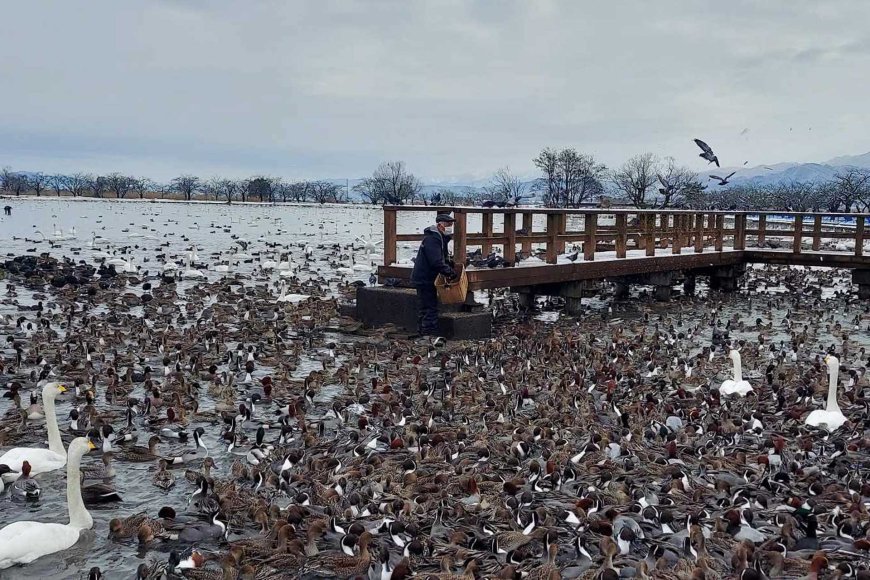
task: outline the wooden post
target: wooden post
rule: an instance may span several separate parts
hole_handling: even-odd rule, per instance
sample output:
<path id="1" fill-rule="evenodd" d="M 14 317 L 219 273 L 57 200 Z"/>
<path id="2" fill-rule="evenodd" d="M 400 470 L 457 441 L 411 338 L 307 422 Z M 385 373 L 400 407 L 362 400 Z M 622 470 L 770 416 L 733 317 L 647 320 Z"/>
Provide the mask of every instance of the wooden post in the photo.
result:
<path id="1" fill-rule="evenodd" d="M 584 261 L 594 261 L 594 258 L 596 246 L 596 235 L 598 214 L 592 213 L 594 214 L 584 214 L 585 238 L 583 249 Z"/>
<path id="2" fill-rule="evenodd" d="M 801 252 L 801 246 L 803 234 L 803 216 L 800 214 L 796 214 L 794 218 L 794 225 L 793 229 L 794 233 L 793 238 L 793 253 L 798 254 Z"/>
<path id="3" fill-rule="evenodd" d="M 822 215 L 814 215 L 813 231 L 812 250 L 815 251 L 819 251 L 820 247 L 821 239 L 822 219 Z M 795 223 L 797 224 L 797 219 Z"/>
<path id="4" fill-rule="evenodd" d="M 645 237 L 646 241 L 645 246 L 646 252 L 646 256 L 654 256 L 656 252 L 656 235 L 655 231 L 656 227 L 656 216 L 653 212 L 648 214 L 643 214 L 643 218 L 645 222 Z"/>
<path id="5" fill-rule="evenodd" d="M 461 210 L 454 211 L 455 227 L 455 232 L 453 240 L 454 246 L 454 261 L 458 264 L 465 264 L 467 256 L 467 214 Z"/>
<path id="6" fill-rule="evenodd" d="M 747 217 L 746 214 L 735 214 L 735 223 L 734 250 L 745 250 L 746 226 Z"/>
<path id="7" fill-rule="evenodd" d="M 766 238 L 766 230 L 767 214 L 759 214 L 758 222 L 758 226 L 757 247 L 761 248 L 764 246 Z"/>
<path id="8" fill-rule="evenodd" d="M 559 216 L 558 234 L 562 234 L 566 233 L 567 229 L 567 214 L 562 212 Z M 561 254 L 565 252 L 566 242 L 563 240 L 557 240 L 557 254 Z"/>
<path id="9" fill-rule="evenodd" d="M 682 225 L 682 214 L 673 214 L 672 243 L 672 254 L 680 254 L 683 242 Z"/>
<path id="10" fill-rule="evenodd" d="M 534 215 L 531 213 L 523 213 L 523 224 L 522 228 L 526 233 L 526 235 L 531 235 L 533 232 L 533 221 Z M 522 250 L 523 254 L 527 257 L 531 254 L 531 242 L 525 240 L 522 244 Z"/>
<path id="11" fill-rule="evenodd" d="M 504 259 L 509 266 L 514 266 L 516 261 L 516 214 L 512 212 L 504 213 L 504 233 L 507 239 L 504 248 Z"/>
<path id="12" fill-rule="evenodd" d="M 615 243 L 616 255 L 617 258 L 626 258 L 627 236 L 627 217 L 625 213 L 620 213 L 616 215 L 616 239 Z"/>
<path id="13" fill-rule="evenodd" d="M 556 213 L 547 213 L 547 235 L 546 258 L 546 262 L 549 264 L 556 264 L 558 253 L 557 239 L 560 221 L 560 214 Z"/>
<path id="14" fill-rule="evenodd" d="M 702 253 L 704 245 L 704 217 L 705 217 L 703 213 L 697 213 L 695 216 L 695 253 Z"/>
<path id="15" fill-rule="evenodd" d="M 384 265 L 389 266 L 397 261 L 397 242 L 396 240 L 397 214 L 396 210 L 390 209 L 384 209 Z"/>
<path id="16" fill-rule="evenodd" d="M 863 256 L 863 247 L 865 223 L 865 214 L 858 214 L 856 217 L 855 249 L 855 256 L 859 257 Z"/>
<path id="17" fill-rule="evenodd" d="M 725 219 L 724 214 L 717 213 L 715 216 L 714 245 L 715 251 L 721 252 L 723 249 L 723 241 L 724 235 Z"/>
<path id="18" fill-rule="evenodd" d="M 482 232 L 484 236 L 491 238 L 493 235 L 493 213 L 489 212 L 484 212 L 482 215 Z M 481 249 L 483 257 L 486 258 L 492 252 L 492 243 L 486 240 L 481 243 Z"/>
<path id="19" fill-rule="evenodd" d="M 668 247 L 668 237 L 671 231 L 670 220 L 671 215 L 664 213 L 658 214 L 659 222 L 659 247 L 663 248 L 663 249 Z"/>

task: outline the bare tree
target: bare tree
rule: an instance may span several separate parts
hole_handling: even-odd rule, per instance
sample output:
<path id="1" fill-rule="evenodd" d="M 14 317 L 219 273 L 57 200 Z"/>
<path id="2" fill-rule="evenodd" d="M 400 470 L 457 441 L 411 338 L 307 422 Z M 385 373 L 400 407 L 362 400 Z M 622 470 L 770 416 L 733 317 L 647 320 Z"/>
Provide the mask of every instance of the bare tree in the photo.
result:
<path id="1" fill-rule="evenodd" d="M 542 192 L 545 204 L 549 207 L 576 207 L 587 200 L 604 193 L 602 182 L 606 175 L 606 166 L 596 162 L 593 156 L 579 153 L 573 148 L 558 150 L 546 148 L 532 161 L 545 174 L 535 183 L 535 190 Z"/>
<path id="2" fill-rule="evenodd" d="M 108 190 L 108 185 L 106 177 L 102 176 L 96 176 L 90 175 L 88 178 L 88 188 L 95 198 L 102 198 L 104 193 Z"/>
<path id="3" fill-rule="evenodd" d="M 421 183 L 415 176 L 407 171 L 403 161 L 391 161 L 383 163 L 373 172 L 372 177 L 363 180 L 354 189 L 372 204 L 382 203 L 400 205 L 411 201 L 419 195 L 421 188 Z"/>
<path id="4" fill-rule="evenodd" d="M 833 179 L 833 188 L 829 191 L 833 194 L 827 207 L 831 211 L 841 210 L 847 212 L 851 211 L 854 205 L 866 212 L 870 207 L 870 170 L 859 168 L 850 168 L 836 174 Z"/>
<path id="5" fill-rule="evenodd" d="M 182 194 L 185 200 L 188 201 L 192 200 L 193 194 L 200 188 L 200 180 L 198 177 L 190 175 L 182 175 L 171 180 L 174 190 Z"/>
<path id="6" fill-rule="evenodd" d="M 486 186 L 485 190 L 490 200 L 500 205 L 507 204 L 517 205 L 525 195 L 527 190 L 527 185 L 520 179 L 510 171 L 509 167 L 504 167 L 495 172 L 491 180 L 490 184 Z"/>
<path id="7" fill-rule="evenodd" d="M 662 208 L 688 206 L 695 206 L 703 204 L 706 188 L 699 179 L 698 174 L 686 167 L 678 166 L 672 157 L 667 157 L 664 166 L 659 166 L 656 178 L 659 184 L 658 191 L 659 195 L 651 207 Z"/>
<path id="8" fill-rule="evenodd" d="M 0 171 L 0 190 L 5 191 L 11 191 L 11 186 L 16 174 L 12 172 L 11 167 L 3 167 Z"/>
<path id="9" fill-rule="evenodd" d="M 155 183 L 147 177 L 140 177 L 138 178 L 130 177 L 130 191 L 136 194 L 140 199 L 144 199 L 145 195 L 149 192 L 154 190 Z"/>
<path id="10" fill-rule="evenodd" d="M 88 190 L 90 186 L 91 176 L 84 173 L 75 173 L 63 177 L 65 189 L 69 191 L 74 197 L 79 197 L 85 194 Z"/>
<path id="11" fill-rule="evenodd" d="M 60 197 L 62 192 L 66 189 L 67 177 L 62 174 L 54 174 L 47 177 L 47 181 L 49 186 L 56 194 L 56 196 Z"/>
<path id="12" fill-rule="evenodd" d="M 152 184 L 152 190 L 160 195 L 160 199 L 165 199 L 167 195 L 171 194 L 172 192 L 176 191 L 174 183 L 156 182 Z"/>
<path id="13" fill-rule="evenodd" d="M 318 203 L 335 203 L 340 202 L 342 197 L 344 188 L 337 184 L 325 181 L 314 181 L 309 183 L 311 198 Z"/>
<path id="14" fill-rule="evenodd" d="M 300 203 L 308 201 L 312 191 L 311 183 L 307 181 L 301 181 L 288 184 L 286 188 L 288 197 L 291 201 Z"/>
<path id="15" fill-rule="evenodd" d="M 277 179 L 271 177 L 257 176 L 248 180 L 247 184 L 248 194 L 248 200 L 256 196 L 262 202 L 266 201 L 271 202 L 274 200 L 274 187 Z"/>
<path id="16" fill-rule="evenodd" d="M 105 177 L 106 181 L 107 189 L 114 194 L 117 199 L 125 198 L 132 189 L 133 185 L 133 178 L 116 172 Z"/>
<path id="17" fill-rule="evenodd" d="M 219 195 L 225 198 L 228 204 L 232 203 L 232 201 L 246 186 L 238 180 L 224 178 L 222 179 L 218 179 L 214 186 L 216 195 Z"/>
<path id="18" fill-rule="evenodd" d="M 41 197 L 41 193 L 48 187 L 48 176 L 38 172 L 26 176 L 26 186 L 35 193 L 37 197 Z"/>
<path id="19" fill-rule="evenodd" d="M 10 175 L 9 180 L 9 188 L 16 196 L 20 196 L 21 193 L 27 191 L 29 186 L 29 181 L 26 175 L 18 173 Z"/>
<path id="20" fill-rule="evenodd" d="M 644 153 L 635 156 L 626 161 L 621 168 L 613 172 L 611 178 L 615 189 L 625 196 L 635 208 L 647 208 L 650 204 L 649 195 L 654 192 L 653 186 L 657 182 L 658 164 L 658 159 L 653 153 Z"/>
<path id="21" fill-rule="evenodd" d="M 815 210 L 824 205 L 826 200 L 823 198 L 824 190 L 813 183 L 799 182 L 784 183 L 778 184 L 771 187 L 768 194 L 771 200 L 775 202 L 778 209 L 783 209 L 791 211 L 798 211 L 802 212 Z"/>

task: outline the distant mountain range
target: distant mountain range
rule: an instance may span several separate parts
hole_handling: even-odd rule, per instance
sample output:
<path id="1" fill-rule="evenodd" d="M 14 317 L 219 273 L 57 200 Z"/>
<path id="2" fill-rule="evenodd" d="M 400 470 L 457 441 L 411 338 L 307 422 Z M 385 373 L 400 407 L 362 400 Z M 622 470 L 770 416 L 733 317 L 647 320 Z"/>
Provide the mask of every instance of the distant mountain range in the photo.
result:
<path id="1" fill-rule="evenodd" d="M 870 169 L 870 152 L 860 155 L 837 157 L 823 163 L 781 163 L 751 167 L 710 168 L 706 171 L 699 173 L 702 178 L 711 174 L 726 176 L 732 171 L 736 171 L 736 175 L 729 180 L 731 185 L 753 185 L 762 186 L 780 183 L 799 182 L 819 183 L 831 180 L 838 173 L 845 169 L 852 168 Z M 719 187 L 717 183 L 711 180 L 707 186 L 713 190 Z"/>

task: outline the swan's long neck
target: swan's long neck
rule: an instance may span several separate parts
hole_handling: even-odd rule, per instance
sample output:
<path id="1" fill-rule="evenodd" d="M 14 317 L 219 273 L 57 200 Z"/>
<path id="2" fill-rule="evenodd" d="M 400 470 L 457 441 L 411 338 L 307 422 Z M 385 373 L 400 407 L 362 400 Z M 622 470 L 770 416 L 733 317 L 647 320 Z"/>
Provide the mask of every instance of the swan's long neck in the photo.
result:
<path id="1" fill-rule="evenodd" d="M 732 355 L 733 360 L 734 378 L 734 382 L 742 382 L 742 373 L 741 358 L 739 353 L 735 352 Z"/>
<path id="2" fill-rule="evenodd" d="M 50 451 L 60 455 L 67 455 L 65 450 L 60 436 L 55 409 L 55 401 L 53 396 L 47 396 L 43 395 L 46 421 L 46 426 Z"/>
<path id="3" fill-rule="evenodd" d="M 93 527 L 93 519 L 85 507 L 81 492 L 80 479 L 80 473 L 81 453 L 70 453 L 67 465 L 67 495 L 68 509 L 71 527 L 79 529 L 89 529 Z"/>
<path id="4" fill-rule="evenodd" d="M 831 360 L 829 363 L 829 387 L 826 411 L 831 412 L 841 412 L 837 400 L 837 387 L 839 367 L 839 362 L 835 360 Z"/>

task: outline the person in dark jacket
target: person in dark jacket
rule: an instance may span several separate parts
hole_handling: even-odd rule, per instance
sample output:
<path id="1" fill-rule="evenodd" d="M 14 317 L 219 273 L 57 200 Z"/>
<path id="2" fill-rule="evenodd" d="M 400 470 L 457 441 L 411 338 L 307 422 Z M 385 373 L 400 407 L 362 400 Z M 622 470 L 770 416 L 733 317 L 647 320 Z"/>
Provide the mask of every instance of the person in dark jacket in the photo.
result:
<path id="1" fill-rule="evenodd" d="M 419 307 L 418 320 L 418 331 L 420 335 L 437 336 L 438 332 L 438 301 L 434 282 L 438 274 L 442 274 L 449 279 L 457 277 L 448 254 L 448 244 L 452 238 L 454 218 L 445 214 L 439 214 L 436 219 L 436 225 L 425 228 L 423 240 L 418 251 L 411 277 L 411 281 L 417 291 Z"/>

